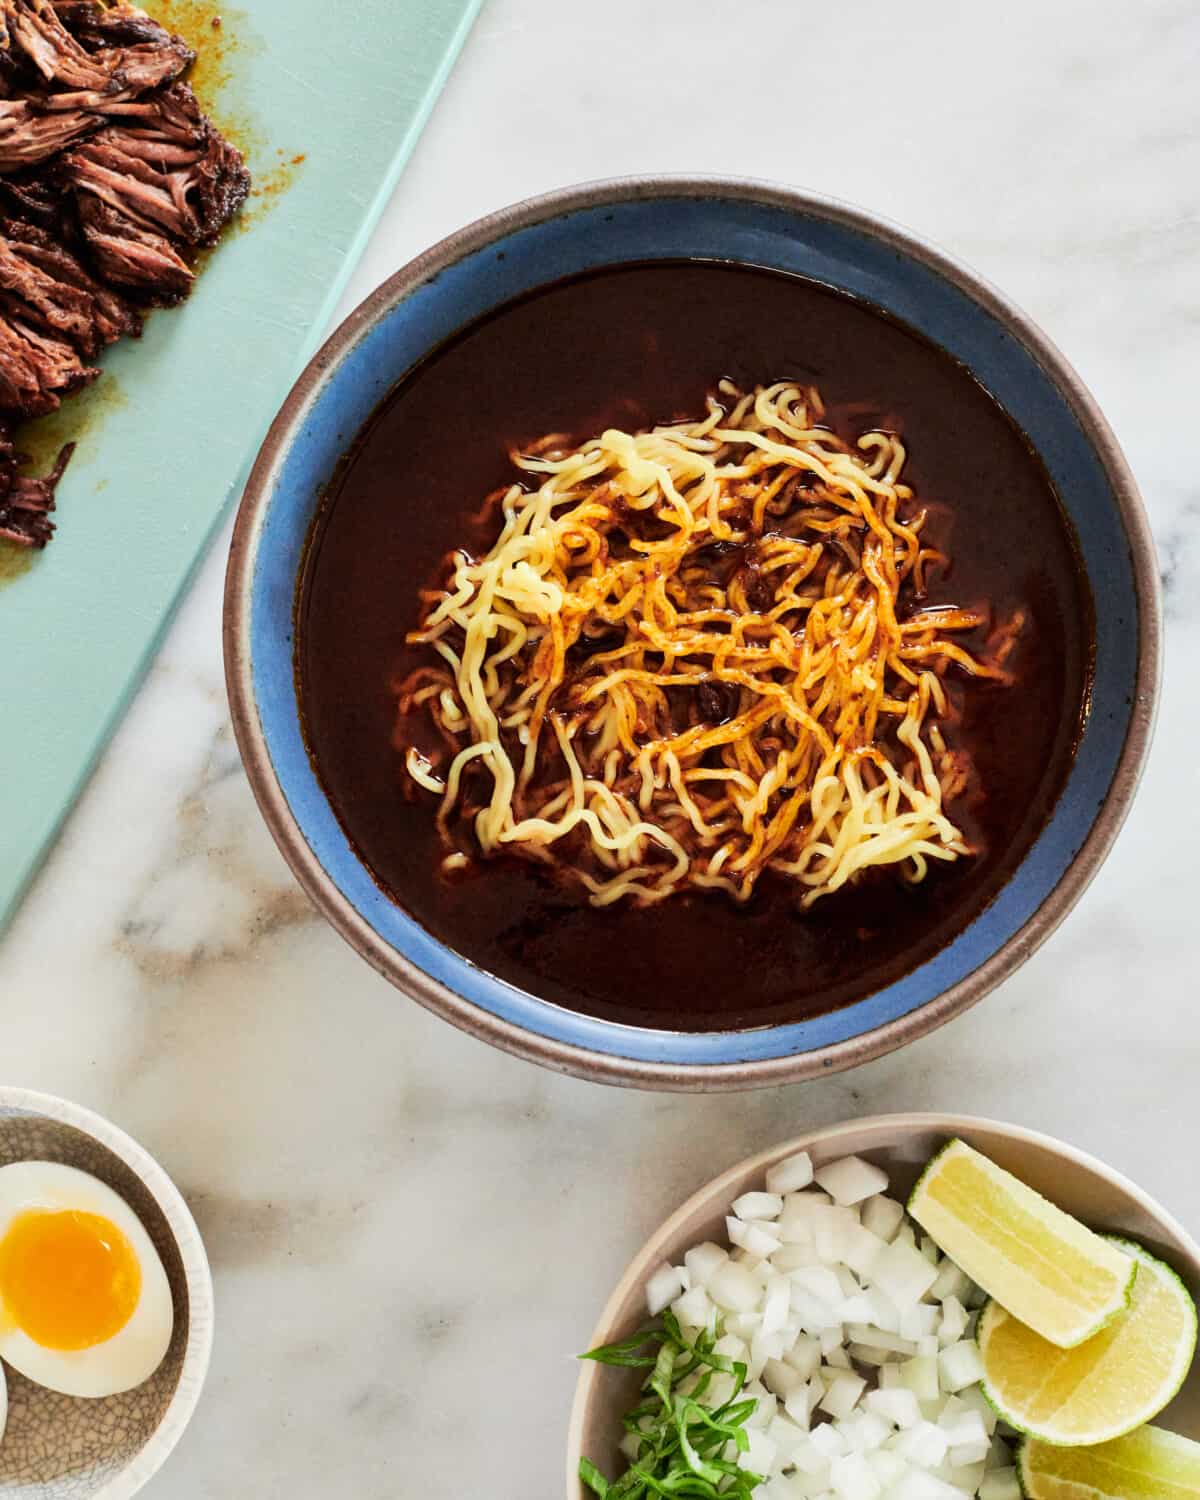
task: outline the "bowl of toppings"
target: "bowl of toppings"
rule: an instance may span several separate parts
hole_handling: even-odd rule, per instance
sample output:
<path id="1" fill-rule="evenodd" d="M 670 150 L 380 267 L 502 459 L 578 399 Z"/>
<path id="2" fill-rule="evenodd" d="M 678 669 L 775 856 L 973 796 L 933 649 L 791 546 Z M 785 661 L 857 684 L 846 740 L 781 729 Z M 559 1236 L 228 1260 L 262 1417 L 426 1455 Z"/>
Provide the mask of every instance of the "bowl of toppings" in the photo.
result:
<path id="1" fill-rule="evenodd" d="M 1200 1247 L 1166 1211 L 1118 1173 L 1060 1141 L 996 1121 L 928 1114 L 881 1117 L 833 1126 L 759 1154 L 721 1174 L 676 1211 L 637 1254 L 603 1311 L 579 1378 L 568 1437 L 567 1500 L 642 1500 L 657 1495 L 732 1496 L 750 1500 L 1149 1500 L 1200 1495 L 1200 1379 L 1194 1371 Z"/>
<path id="2" fill-rule="evenodd" d="M 213 1303 L 210 1273 L 201 1238 L 184 1200 L 164 1172 L 135 1142 L 106 1120 L 74 1104 L 25 1089 L 0 1088 L 0 1495 L 123 1500 L 139 1491 L 168 1456 L 193 1414 L 207 1371 L 212 1345 Z"/>
<path id="3" fill-rule="evenodd" d="M 1032 324 L 969 271 L 872 215 L 787 189 L 727 180 L 662 178 L 589 185 L 516 206 L 459 232 L 398 273 L 345 322 L 300 379 L 259 453 L 235 529 L 226 594 L 226 664 L 234 726 L 258 803 L 300 881 L 341 933 L 402 990 L 478 1036 L 538 1061 L 606 1081 L 681 1088 L 743 1087 L 824 1073 L 901 1045 L 972 1004 L 1047 937 L 1095 872 L 1127 811 L 1148 744 L 1158 672 L 1157 574 L 1144 513 L 1114 438 L 1070 367 Z"/>

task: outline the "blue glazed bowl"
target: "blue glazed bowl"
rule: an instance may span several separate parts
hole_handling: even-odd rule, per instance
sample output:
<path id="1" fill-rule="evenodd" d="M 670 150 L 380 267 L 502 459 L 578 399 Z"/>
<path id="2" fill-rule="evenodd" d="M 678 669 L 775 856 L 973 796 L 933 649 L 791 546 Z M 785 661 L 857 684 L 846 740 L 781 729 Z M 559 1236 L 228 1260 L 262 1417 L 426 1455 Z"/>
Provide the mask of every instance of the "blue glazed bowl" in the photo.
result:
<path id="1" fill-rule="evenodd" d="M 228 572 L 225 627 L 226 668 L 235 729 L 255 794 L 280 847 L 308 892 L 345 938 L 403 991 L 479 1037 L 541 1063 L 601 1080 L 666 1088 L 746 1087 L 811 1076 L 863 1061 L 925 1033 L 976 1001 L 1034 951 L 1068 911 L 1104 858 L 1127 812 L 1149 744 L 1159 669 L 1158 577 L 1149 532 L 1136 487 L 1112 434 L 1076 375 L 1037 327 L 972 273 L 869 213 L 793 191 L 747 181 L 667 177 L 585 185 L 515 206 L 456 233 L 399 272 L 352 314 L 310 364 L 279 413 L 254 467 L 237 522 Z M 384 894 L 354 852 L 314 773 L 302 736 L 293 665 L 293 607 L 305 541 L 322 492 L 346 446 L 388 390 L 417 362 L 466 324 L 529 290 L 601 265 L 692 257 L 738 262 L 804 275 L 876 304 L 950 352 L 987 387 L 1038 449 L 1076 529 L 1096 606 L 1095 677 L 1090 711 L 1071 772 L 1052 817 L 998 897 L 933 958 L 864 1000 L 815 1019 L 745 1031 L 678 1033 L 614 1024 L 568 1012 L 490 976 L 441 944 Z"/>

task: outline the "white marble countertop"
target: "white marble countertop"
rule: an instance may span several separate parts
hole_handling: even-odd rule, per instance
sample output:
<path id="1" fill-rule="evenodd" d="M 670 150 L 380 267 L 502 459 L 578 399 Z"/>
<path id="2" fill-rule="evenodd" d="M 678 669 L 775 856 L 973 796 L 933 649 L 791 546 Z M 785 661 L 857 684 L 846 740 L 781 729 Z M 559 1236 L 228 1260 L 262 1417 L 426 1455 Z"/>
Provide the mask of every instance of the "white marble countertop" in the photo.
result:
<path id="1" fill-rule="evenodd" d="M 1168 662 L 1155 750 L 1130 823 L 1081 905 L 1035 959 L 974 1011 L 900 1054 L 816 1084 L 726 1098 L 615 1092 L 541 1071 L 461 1035 L 393 992 L 308 909 L 259 819 L 230 738 L 218 644 L 224 537 L 213 551 L 135 705 L 0 951 L 5 1080 L 61 1093 L 110 1115 L 152 1149 L 184 1189 L 208 1242 L 219 1296 L 217 1344 L 209 1388 L 179 1450 L 149 1490 L 155 1496 L 498 1500 L 561 1495 L 563 1436 L 578 1350 L 627 1255 L 686 1192 L 737 1157 L 812 1124 L 890 1109 L 947 1108 L 991 1114 L 1061 1134 L 1124 1169 L 1200 1230 L 1200 1164 L 1192 1147 L 1198 1044 L 1196 895 L 1200 484 L 1190 450 L 1200 376 L 1200 159 L 1195 82 L 1200 14 L 1189 1 L 1025 0 L 984 8 L 946 0 L 811 7 L 796 0 L 490 0 L 352 284 L 343 313 L 397 266 L 447 231 L 510 200 L 576 180 L 657 169 L 740 173 L 800 184 L 874 207 L 960 255 L 1029 309 L 1076 364 L 1111 419 L 1145 491 L 1167 585 Z"/>

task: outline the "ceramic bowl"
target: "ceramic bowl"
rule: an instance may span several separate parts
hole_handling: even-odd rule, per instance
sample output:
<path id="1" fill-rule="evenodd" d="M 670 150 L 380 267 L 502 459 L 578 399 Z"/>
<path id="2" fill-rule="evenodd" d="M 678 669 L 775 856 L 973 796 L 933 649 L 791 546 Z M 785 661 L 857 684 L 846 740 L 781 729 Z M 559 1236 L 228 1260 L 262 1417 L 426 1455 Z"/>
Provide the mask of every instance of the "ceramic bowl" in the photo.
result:
<path id="1" fill-rule="evenodd" d="M 724 1220 L 730 1203 L 742 1192 L 761 1186 L 767 1168 L 799 1150 L 807 1150 L 817 1166 L 851 1153 L 861 1155 L 888 1171 L 891 1192 L 906 1196 L 929 1157 L 950 1138 L 959 1136 L 1080 1220 L 1099 1230 L 1120 1233 L 1141 1242 L 1176 1269 L 1194 1296 L 1200 1296 L 1200 1244 L 1163 1208 L 1122 1175 L 1071 1145 L 1021 1127 L 963 1115 L 903 1114 L 863 1119 L 827 1127 L 766 1150 L 733 1166 L 696 1192 L 654 1233 L 631 1262 L 605 1306 L 587 1347 L 591 1348 L 629 1336 L 646 1322 L 645 1285 L 649 1274 L 664 1261 L 676 1264 L 689 1247 L 708 1238 L 726 1244 Z M 641 1373 L 582 1362 L 568 1429 L 566 1500 L 594 1500 L 578 1479 L 579 1456 L 588 1456 L 610 1478 L 625 1467 L 617 1446 L 622 1433 L 620 1417 L 632 1405 Z M 1156 1424 L 1200 1440 L 1200 1360 Z"/>
<path id="2" fill-rule="evenodd" d="M 208 1262 L 198 1229 L 181 1195 L 160 1166 L 132 1139 L 100 1116 L 66 1101 L 19 1088 L 0 1087 L 0 1165 L 32 1158 L 60 1162 L 89 1172 L 114 1189 L 137 1215 L 161 1257 L 170 1284 L 174 1306 L 174 1333 L 166 1356 L 151 1380 L 128 1392 L 97 1400 L 68 1397 L 33 1384 L 7 1366 L 8 1423 L 0 1449 L 0 1500 L 124 1500 L 141 1490 L 178 1442 L 195 1409 L 210 1361 L 213 1327 L 213 1294 Z"/>
<path id="3" fill-rule="evenodd" d="M 663 1088 L 749 1087 L 816 1075 L 865 1060 L 920 1036 L 972 1004 L 1037 948 L 1074 903 L 1107 853 L 1129 806 L 1149 742 L 1159 667 L 1158 577 L 1148 527 L 1131 475 L 1104 420 L 1071 368 L 1028 319 L 963 266 L 869 214 L 791 190 L 733 180 L 657 178 L 589 185 L 518 205 L 461 230 L 396 274 L 350 316 L 310 364 L 276 418 L 251 475 L 236 526 L 228 573 L 225 622 L 226 667 L 234 727 L 256 797 L 280 847 L 315 903 L 349 942 L 406 994 L 495 1045 L 548 1065 L 600 1080 Z M 378 402 L 409 369 L 463 326 L 524 292 L 590 268 L 659 258 L 708 258 L 803 274 L 871 302 L 938 343 L 970 369 L 1008 411 L 1039 452 L 1075 525 L 1097 609 L 1095 671 L 1091 710 L 1067 784 L 1048 823 L 998 897 L 933 958 L 856 1004 L 810 1020 L 743 1031 L 666 1032 L 584 1018 L 499 981 L 436 940 L 378 888 L 338 822 L 306 753 L 294 678 L 292 627 L 297 578 L 311 521 L 341 454 Z"/>

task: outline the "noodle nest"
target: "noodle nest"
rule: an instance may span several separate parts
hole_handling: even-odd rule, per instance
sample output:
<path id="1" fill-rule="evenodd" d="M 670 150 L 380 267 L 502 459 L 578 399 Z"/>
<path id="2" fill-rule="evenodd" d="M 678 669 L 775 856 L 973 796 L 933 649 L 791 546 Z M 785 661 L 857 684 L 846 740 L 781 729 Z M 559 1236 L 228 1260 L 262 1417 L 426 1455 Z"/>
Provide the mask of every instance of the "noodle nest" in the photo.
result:
<path id="1" fill-rule="evenodd" d="M 895 865 L 912 882 L 971 851 L 949 811 L 971 781 L 970 758 L 947 739 L 958 714 L 946 676 L 1007 682 L 1006 660 L 1022 624 L 1019 615 L 993 631 L 982 654 L 967 650 L 960 638 L 989 623 L 984 609 L 924 604 L 927 574 L 947 558 L 921 539 L 928 514 L 901 478 L 907 454 L 896 434 L 870 430 L 850 445 L 826 426 L 819 392 L 784 382 L 743 393 L 724 381 L 709 398 L 704 418 L 633 433 L 612 429 L 575 447 L 554 435 L 512 458 L 527 479 L 489 497 L 483 515 L 500 534 L 484 554 L 453 553 L 441 588 L 425 594 L 422 626 L 408 637 L 430 657 L 399 683 L 398 738 L 412 782 L 437 797 L 448 870 L 503 852 L 538 861 L 581 882 L 592 904 L 656 902 L 689 889 L 719 890 L 745 902 L 767 870 L 794 883 L 803 906 L 838 890 L 868 869 Z"/>

